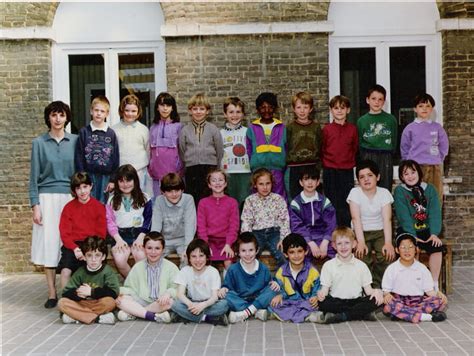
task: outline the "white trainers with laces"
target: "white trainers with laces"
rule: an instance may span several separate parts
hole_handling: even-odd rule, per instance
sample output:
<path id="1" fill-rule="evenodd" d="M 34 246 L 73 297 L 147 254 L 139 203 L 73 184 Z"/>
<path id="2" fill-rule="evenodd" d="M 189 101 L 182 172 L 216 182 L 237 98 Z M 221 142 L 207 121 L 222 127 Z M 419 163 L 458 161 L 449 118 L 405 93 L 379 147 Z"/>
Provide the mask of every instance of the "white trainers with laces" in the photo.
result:
<path id="1" fill-rule="evenodd" d="M 62 322 L 65 324 L 77 324 L 80 322 L 72 318 L 66 314 L 63 314 L 62 317 Z"/>
<path id="2" fill-rule="evenodd" d="M 306 318 L 306 322 L 307 321 L 315 323 L 324 323 L 324 316 L 323 312 L 319 311 L 316 311 L 316 312 L 309 313 L 311 314 Z"/>
<path id="3" fill-rule="evenodd" d="M 171 317 L 168 311 L 167 311 L 160 313 L 156 313 L 155 316 L 155 321 L 159 323 L 170 323 L 171 319 Z"/>
<path id="4" fill-rule="evenodd" d="M 268 319 L 268 311 L 265 309 L 258 309 L 255 315 L 255 318 L 260 320 L 263 321 L 267 321 Z"/>
<path id="5" fill-rule="evenodd" d="M 233 324 L 247 320 L 247 319 L 244 314 L 245 313 L 237 312 L 230 312 L 228 317 L 229 323 Z"/>
<path id="6" fill-rule="evenodd" d="M 123 311 L 124 310 L 120 310 L 117 314 L 117 316 L 118 320 L 123 321 L 129 321 L 136 320 L 136 317 Z"/>
<path id="7" fill-rule="evenodd" d="M 99 316 L 98 324 L 103 324 L 114 325 L 116 320 L 115 317 L 115 316 L 112 312 L 108 312 L 110 313 L 103 314 Z"/>

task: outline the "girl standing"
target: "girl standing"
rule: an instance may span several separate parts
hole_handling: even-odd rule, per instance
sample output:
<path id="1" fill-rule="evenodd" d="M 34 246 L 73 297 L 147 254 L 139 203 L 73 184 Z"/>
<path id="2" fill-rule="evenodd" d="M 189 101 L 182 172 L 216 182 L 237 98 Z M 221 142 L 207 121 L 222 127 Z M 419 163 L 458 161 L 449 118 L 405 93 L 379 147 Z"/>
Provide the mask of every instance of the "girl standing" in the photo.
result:
<path id="1" fill-rule="evenodd" d="M 115 175 L 113 195 L 109 198 L 106 208 L 107 228 L 109 234 L 114 238 L 114 245 L 112 249 L 112 254 L 116 265 L 122 276 L 126 277 L 131 269 L 127 262 L 131 252 L 136 262 L 142 260 L 146 257 L 143 250 L 143 241 L 145 234 L 150 232 L 152 212 L 152 202 L 147 195 L 140 190 L 139 178 L 137 172 L 131 164 L 120 166 Z"/>
<path id="2" fill-rule="evenodd" d="M 167 173 L 178 173 L 181 177 L 183 174 L 183 165 L 178 153 L 178 142 L 179 136 L 182 126 L 178 112 L 176 102 L 173 96 L 165 92 L 161 92 L 158 96 L 155 102 L 155 117 L 154 122 L 150 129 L 150 161 L 148 171 L 153 180 L 153 190 L 154 196 L 160 195 L 160 181 Z"/>
<path id="3" fill-rule="evenodd" d="M 71 199 L 70 190 L 70 179 L 74 172 L 74 153 L 78 136 L 65 132 L 65 127 L 71 120 L 71 112 L 68 105 L 60 101 L 55 101 L 46 106 L 44 113 L 44 119 L 49 131 L 35 139 L 32 144 L 29 192 L 30 202 L 33 212 L 33 231 L 32 236 L 31 259 L 34 264 L 44 266 L 48 290 L 48 300 L 44 303 L 45 308 L 54 308 L 57 303 L 57 297 L 55 285 L 56 268 L 60 258 L 60 251 L 61 243 L 59 231 L 59 222 L 62 209 Z"/>

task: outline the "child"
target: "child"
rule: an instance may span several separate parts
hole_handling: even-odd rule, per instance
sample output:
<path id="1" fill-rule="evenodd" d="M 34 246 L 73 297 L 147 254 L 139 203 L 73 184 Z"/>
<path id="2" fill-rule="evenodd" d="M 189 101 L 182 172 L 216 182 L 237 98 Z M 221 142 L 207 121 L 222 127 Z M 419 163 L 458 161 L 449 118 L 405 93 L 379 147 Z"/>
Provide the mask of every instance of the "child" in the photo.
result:
<path id="1" fill-rule="evenodd" d="M 139 318 L 160 323 L 169 323 L 171 319 L 169 311 L 176 295 L 176 285 L 173 283 L 179 271 L 175 264 L 162 257 L 165 245 L 165 241 L 162 235 L 158 232 L 152 231 L 147 234 L 143 240 L 146 259 L 138 262 L 134 265 L 127 276 L 123 287 L 120 288 L 120 295 L 117 299 L 117 305 L 120 310 L 117 315 L 119 321 L 127 321 Z"/>
<path id="2" fill-rule="evenodd" d="M 392 243 L 392 229 L 391 220 L 392 214 L 391 205 L 393 202 L 393 198 L 389 191 L 384 188 L 376 186 L 380 176 L 379 170 L 377 164 L 370 160 L 360 161 L 356 168 L 356 174 L 359 184 L 359 186 L 352 189 L 347 198 L 350 208 L 353 226 L 356 235 L 357 241 L 356 257 L 360 259 L 367 264 L 372 273 L 375 287 L 380 287 L 381 280 L 387 263 L 394 259 L 394 249 Z M 375 263 L 373 262 L 372 251 L 375 251 L 376 257 Z"/>
<path id="3" fill-rule="evenodd" d="M 106 236 L 106 214 L 104 205 L 91 196 L 92 186 L 92 182 L 90 176 L 84 172 L 78 172 L 72 176 L 70 185 L 71 193 L 74 199 L 65 205 L 60 218 L 59 229 L 61 238 L 63 245 L 61 249 L 61 258 L 58 268 L 61 272 L 61 285 L 63 289 L 66 286 L 70 278 L 72 273 L 85 264 L 84 260 L 84 256 L 79 245 L 87 236 L 98 236 L 104 240 Z"/>
<path id="4" fill-rule="evenodd" d="M 198 323 L 204 322 L 216 325 L 221 325 L 225 326 L 229 323 L 226 314 L 228 310 L 228 305 L 226 300 L 218 300 L 218 293 L 221 284 L 219 273 L 215 268 L 209 265 L 210 252 L 209 245 L 203 240 L 199 239 L 195 239 L 187 247 L 186 252 L 189 266 L 183 267 L 176 277 L 174 282 L 178 285 L 177 296 L 178 300 L 173 303 L 172 310 L 179 316 L 175 319 Z"/>
<path id="5" fill-rule="evenodd" d="M 239 229 L 239 212 L 238 203 L 235 199 L 223 194 L 227 184 L 227 179 L 225 174 L 222 170 L 214 169 L 208 173 L 206 180 L 212 192 L 211 196 L 201 199 L 197 211 L 197 230 L 199 238 L 208 242 L 211 252 L 211 261 L 224 261 L 224 267 L 226 271 L 231 264 L 234 252 L 231 246 L 236 240 Z"/>
<path id="6" fill-rule="evenodd" d="M 140 101 L 137 96 L 130 94 L 121 99 L 119 110 L 119 114 L 121 118 L 120 122 L 112 127 L 116 134 L 118 140 L 120 153 L 120 165 L 131 164 L 137 171 L 140 182 L 140 188 L 150 196 L 152 196 L 152 189 L 150 180 L 147 171 L 147 167 L 149 163 L 149 129 L 139 121 L 142 115 L 142 107 Z"/>
<path id="7" fill-rule="evenodd" d="M 349 227 L 339 227 L 332 233 L 332 244 L 337 252 L 336 258 L 326 262 L 322 268 L 320 280 L 322 288 L 318 291 L 319 310 L 325 313 L 321 319 L 321 323 L 335 323 L 350 320 L 367 320 L 374 321 L 376 320 L 374 311 L 383 303 L 383 297 L 382 290 L 371 288 L 372 277 L 367 265 L 355 258 L 352 252 L 356 245 L 354 232 Z"/>
<path id="8" fill-rule="evenodd" d="M 357 124 L 360 148 L 360 156 L 361 160 L 373 160 L 380 169 L 381 175 L 379 186 L 383 187 L 390 192 L 392 191 L 393 170 L 392 153 L 396 150 L 397 142 L 397 134 L 398 126 L 396 118 L 392 115 L 383 111 L 383 107 L 386 99 L 386 89 L 380 85 L 376 85 L 369 89 L 366 101 L 369 106 L 369 112 L 358 119 Z"/>
<path id="9" fill-rule="evenodd" d="M 442 229 L 442 213 L 435 187 L 422 181 L 423 177 L 423 172 L 421 166 L 415 161 L 409 160 L 399 162 L 399 177 L 402 184 L 396 187 L 394 192 L 395 210 L 398 222 L 403 231 L 407 232 L 417 237 L 419 247 L 430 254 L 429 261 L 429 268 L 433 277 L 435 286 L 435 290 L 438 290 L 438 283 L 442 262 L 442 252 L 444 248 L 443 244 L 439 237 Z"/>
<path id="10" fill-rule="evenodd" d="M 150 230 L 152 214 L 152 202 L 146 194 L 141 191 L 137 172 L 131 164 L 121 165 L 115 174 L 113 195 L 110 197 L 106 206 L 106 213 L 108 233 L 112 237 L 114 241 L 112 249 L 112 253 L 117 269 L 123 277 L 126 277 L 130 270 L 128 259 L 131 252 L 135 261 L 143 260 L 145 256 L 143 249 L 143 240 L 145 236 Z"/>
<path id="11" fill-rule="evenodd" d="M 320 172 L 318 168 L 314 166 L 306 166 L 305 169 L 300 171 L 300 176 L 299 183 L 304 190 L 292 200 L 289 211 L 291 231 L 304 237 L 310 247 L 311 253 L 314 258 L 323 260 L 327 257 L 332 258 L 335 256 L 335 251 L 330 244 L 332 231 L 336 228 L 336 212 L 330 201 L 323 195 L 317 192 L 317 188 L 320 182 Z"/>
<path id="12" fill-rule="evenodd" d="M 80 267 L 72 276 L 62 293 L 62 297 L 58 303 L 59 310 L 63 313 L 62 318 L 63 323 L 68 324 L 81 322 L 87 324 L 95 322 L 102 324 L 115 324 L 115 317 L 112 311 L 116 308 L 115 300 L 119 292 L 119 281 L 117 273 L 109 266 L 106 264 L 107 250 L 106 242 L 102 238 L 95 236 L 89 236 L 84 241 L 81 247 L 81 251 L 86 262 L 86 266 Z"/>
<path id="13" fill-rule="evenodd" d="M 222 168 L 226 173 L 228 177 L 228 194 L 237 200 L 240 208 L 245 198 L 249 195 L 250 189 L 250 169 L 249 158 L 246 149 L 246 136 L 247 128 L 241 124 L 245 114 L 245 104 L 237 97 L 229 97 L 224 100 L 223 109 L 226 122 L 221 130 L 224 148 L 224 154 L 222 162 Z"/>
<path id="14" fill-rule="evenodd" d="M 449 147 L 449 143 L 447 135 L 443 127 L 439 123 L 432 121 L 431 116 L 435 103 L 433 96 L 426 94 L 417 95 L 414 100 L 414 110 L 417 116 L 414 121 L 406 126 L 402 134 L 400 146 L 401 156 L 403 160 L 409 159 L 418 162 L 421 166 L 426 182 L 434 185 L 438 193 L 441 205 L 443 201 L 442 166 L 443 162 L 448 153 Z"/>
<path id="15" fill-rule="evenodd" d="M 247 131 L 246 144 L 252 172 L 259 168 L 266 168 L 271 171 L 274 178 L 273 191 L 286 199 L 284 180 L 284 172 L 286 165 L 286 154 L 285 150 L 286 144 L 286 130 L 282 121 L 274 117 L 278 104 L 276 94 L 266 92 L 259 95 L 256 100 L 257 113 L 261 116 L 252 123 Z"/>
<path id="16" fill-rule="evenodd" d="M 223 155 L 223 144 L 219 129 L 214 124 L 206 121 L 211 108 L 208 98 L 203 94 L 196 94 L 188 101 L 188 111 L 191 117 L 192 121 L 181 130 L 179 137 L 179 150 L 180 156 L 185 165 L 185 179 L 187 192 L 192 195 L 196 206 L 201 198 L 204 197 L 206 189 L 206 177 L 210 169 L 216 168 L 220 165 Z"/>
<path id="17" fill-rule="evenodd" d="M 246 320 L 253 315 L 259 320 L 266 321 L 268 314 L 267 309 L 271 301 L 276 294 L 272 289 L 271 280 L 271 276 L 267 267 L 256 259 L 258 251 L 258 245 L 256 237 L 251 232 L 245 232 L 240 234 L 235 244 L 240 261 L 231 265 L 225 277 L 224 283 L 218 294 L 220 298 L 225 298 L 229 306 L 230 311 L 229 316 L 229 323 L 235 323 Z"/>
<path id="18" fill-rule="evenodd" d="M 196 211 L 193 199 L 191 195 L 184 193 L 185 186 L 181 177 L 176 173 L 169 173 L 162 178 L 161 183 L 161 187 L 162 194 L 156 198 L 153 208 L 152 227 L 152 231 L 158 231 L 162 233 L 166 242 L 165 248 L 163 253 L 165 257 L 175 251 L 180 257 L 181 263 L 181 267 L 185 265 L 186 261 L 186 248 L 193 239 L 196 232 Z"/>
<path id="19" fill-rule="evenodd" d="M 56 271 L 60 258 L 60 250 L 61 246 L 59 224 L 62 208 L 71 200 L 70 187 L 70 179 L 74 172 L 74 152 L 78 136 L 65 132 L 65 128 L 71 120 L 71 112 L 68 105 L 60 101 L 53 101 L 44 108 L 44 121 L 49 130 L 33 140 L 31 154 L 31 166 L 29 188 L 29 194 L 33 220 L 31 248 L 31 260 L 33 264 L 44 266 L 48 292 L 48 298 L 43 307 L 48 308 L 54 308 L 57 304 L 57 296 L 55 283 Z"/>
<path id="20" fill-rule="evenodd" d="M 308 246 L 304 238 L 298 234 L 292 233 L 283 239 L 283 250 L 289 261 L 279 268 L 274 278 L 280 287 L 280 293 L 273 298 L 270 304 L 270 310 L 276 318 L 282 321 L 291 321 L 297 323 L 308 321 L 314 322 L 321 318 L 317 309 L 318 302 L 317 297 L 317 293 L 320 287 L 319 273 L 305 257 L 307 252 Z"/>
<path id="21" fill-rule="evenodd" d="M 280 249 L 283 238 L 290 233 L 289 218 L 286 201 L 278 194 L 272 193 L 273 175 L 268 169 L 260 168 L 255 171 L 252 175 L 252 186 L 257 192 L 249 196 L 245 201 L 241 218 L 242 222 L 241 228 L 241 232 L 246 232 L 251 231 L 256 236 L 259 247 L 259 254 L 265 250 L 269 250 L 279 266 L 286 262 L 283 254 Z"/>
<path id="22" fill-rule="evenodd" d="M 384 294 L 384 313 L 392 315 L 392 320 L 403 320 L 415 323 L 422 321 L 430 321 L 437 322 L 445 320 L 447 317 L 444 311 L 447 306 L 447 299 L 445 295 L 440 292 L 436 292 L 434 288 L 432 276 L 426 267 L 415 259 L 417 245 L 417 241 L 415 237 L 408 233 L 403 233 L 396 237 L 396 252 L 400 255 L 399 259 L 390 265 L 386 270 L 383 277 L 382 286 Z"/>
<path id="23" fill-rule="evenodd" d="M 106 120 L 109 113 L 110 105 L 108 99 L 104 96 L 96 96 L 91 103 L 90 114 L 92 117 L 91 123 L 80 130 L 75 155 L 75 161 L 76 171 L 80 172 L 85 171 L 90 175 L 93 185 L 92 196 L 104 204 L 106 201 L 105 193 L 108 189 L 110 175 L 119 167 L 119 150 L 118 141 L 114 131 L 108 127 Z"/>
<path id="24" fill-rule="evenodd" d="M 287 162 L 288 168 L 287 173 L 289 181 L 289 200 L 294 199 L 301 191 L 301 187 L 299 181 L 302 171 L 309 166 L 320 168 L 320 148 L 322 140 L 321 133 L 321 128 L 318 122 L 313 120 L 311 116 L 314 108 L 313 99 L 309 93 L 305 92 L 300 92 L 292 97 L 292 106 L 294 114 L 294 120 L 287 125 Z"/>
<path id="25" fill-rule="evenodd" d="M 160 180 L 168 173 L 177 173 L 182 175 L 183 165 L 179 156 L 178 145 L 178 139 L 182 126 L 174 97 L 164 91 L 157 96 L 155 103 L 155 115 L 154 122 L 150 129 L 150 162 L 148 167 L 148 171 L 153 180 L 153 188 L 154 196 L 160 195 Z"/>
<path id="26" fill-rule="evenodd" d="M 333 121 L 325 126 L 322 131 L 322 148 L 321 150 L 322 156 L 324 191 L 326 195 L 332 203 L 336 211 L 337 226 L 350 226 L 351 221 L 349 207 L 346 201 L 348 195 L 350 191 L 354 186 L 354 174 L 353 169 L 356 164 L 356 154 L 358 150 L 359 143 L 357 130 L 356 126 L 347 121 L 347 116 L 350 112 L 350 103 L 349 98 L 339 95 L 332 98 L 329 103 L 331 114 Z"/>

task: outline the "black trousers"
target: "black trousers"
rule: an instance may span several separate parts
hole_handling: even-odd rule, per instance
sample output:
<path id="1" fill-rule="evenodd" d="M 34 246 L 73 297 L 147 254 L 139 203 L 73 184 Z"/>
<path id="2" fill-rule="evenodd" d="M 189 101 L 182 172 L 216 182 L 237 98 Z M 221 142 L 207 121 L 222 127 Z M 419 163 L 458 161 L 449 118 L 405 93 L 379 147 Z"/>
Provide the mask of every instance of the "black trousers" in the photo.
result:
<path id="1" fill-rule="evenodd" d="M 212 169 L 217 167 L 213 165 L 193 165 L 195 166 L 186 167 L 185 172 L 185 192 L 191 195 L 194 199 L 195 205 L 197 210 L 198 204 L 200 199 L 209 195 L 210 191 L 206 180 L 208 172 Z"/>
<path id="2" fill-rule="evenodd" d="M 323 168 L 323 185 L 324 193 L 329 200 L 330 200 L 336 211 L 337 226 L 351 227 L 351 219 L 349 206 L 346 200 L 351 190 L 354 186 L 354 174 L 352 169 L 343 169 Z"/>
<path id="3" fill-rule="evenodd" d="M 323 302 L 319 302 L 319 310 L 324 312 L 337 313 L 345 313 L 349 321 L 350 320 L 360 320 L 364 318 L 364 316 L 376 310 L 378 307 L 374 299 L 370 300 L 368 296 L 356 298 L 357 299 L 345 299 L 335 298 L 328 295 Z"/>

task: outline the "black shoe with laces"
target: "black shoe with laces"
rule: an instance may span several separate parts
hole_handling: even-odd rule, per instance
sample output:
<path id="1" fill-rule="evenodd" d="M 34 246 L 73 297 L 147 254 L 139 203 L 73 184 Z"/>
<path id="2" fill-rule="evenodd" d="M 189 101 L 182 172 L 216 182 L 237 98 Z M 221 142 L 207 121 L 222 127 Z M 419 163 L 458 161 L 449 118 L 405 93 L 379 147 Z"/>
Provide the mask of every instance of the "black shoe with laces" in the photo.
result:
<path id="1" fill-rule="evenodd" d="M 219 325 L 223 326 L 227 326 L 229 324 L 228 319 L 226 314 L 222 314 L 224 315 L 216 316 L 207 316 L 206 319 L 206 323 L 212 324 L 215 326 Z"/>
<path id="2" fill-rule="evenodd" d="M 438 312 L 434 312 L 431 314 L 432 318 L 432 322 L 439 322 L 443 321 L 447 319 L 447 314 L 441 311 L 436 311 Z"/>

